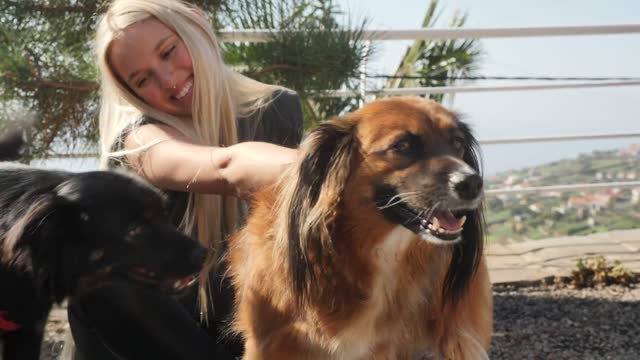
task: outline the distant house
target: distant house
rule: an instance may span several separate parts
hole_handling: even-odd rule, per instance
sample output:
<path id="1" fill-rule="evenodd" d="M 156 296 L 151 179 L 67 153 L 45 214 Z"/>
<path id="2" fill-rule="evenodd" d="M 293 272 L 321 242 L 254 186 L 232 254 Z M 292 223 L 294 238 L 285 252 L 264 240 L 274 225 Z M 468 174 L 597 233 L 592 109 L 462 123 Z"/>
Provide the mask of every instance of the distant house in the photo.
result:
<path id="1" fill-rule="evenodd" d="M 631 191 L 631 198 L 630 202 L 635 205 L 636 204 L 640 203 L 640 188 L 633 188 Z"/>
<path id="2" fill-rule="evenodd" d="M 613 209 L 620 211 L 627 209 L 630 203 L 630 198 L 625 196 L 621 197 L 616 197 L 612 200 L 613 204 Z"/>
<path id="3" fill-rule="evenodd" d="M 537 202 L 530 205 L 528 206 L 529 210 L 537 214 L 542 213 L 544 206 L 541 202 Z"/>
<path id="4" fill-rule="evenodd" d="M 638 156 L 640 153 L 640 144 L 632 144 L 625 148 L 621 150 L 620 149 L 619 155 L 636 156 Z"/>
<path id="5" fill-rule="evenodd" d="M 567 209 L 584 209 L 589 210 L 592 214 L 600 211 L 604 208 L 608 207 L 611 202 L 614 195 L 608 192 L 601 192 L 603 193 L 598 193 L 586 195 L 582 197 L 572 197 L 567 200 Z"/>
<path id="6" fill-rule="evenodd" d="M 548 191 L 540 193 L 540 196 L 544 198 L 559 198 L 563 196 L 562 192 L 558 191 Z"/>
<path id="7" fill-rule="evenodd" d="M 506 177 L 502 184 L 506 186 L 510 186 L 516 183 L 520 180 L 519 176 L 515 175 L 510 175 Z"/>

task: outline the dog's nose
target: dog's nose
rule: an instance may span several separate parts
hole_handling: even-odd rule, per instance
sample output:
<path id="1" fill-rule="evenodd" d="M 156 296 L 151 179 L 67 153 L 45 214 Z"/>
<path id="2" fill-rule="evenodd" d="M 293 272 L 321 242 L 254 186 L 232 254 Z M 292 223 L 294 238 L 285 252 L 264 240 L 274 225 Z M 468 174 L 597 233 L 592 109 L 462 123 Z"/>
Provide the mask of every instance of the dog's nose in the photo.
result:
<path id="1" fill-rule="evenodd" d="M 483 186 L 483 181 L 481 177 L 477 174 L 473 174 L 465 177 L 462 181 L 458 182 L 455 186 L 455 190 L 460 198 L 466 200 L 470 200 L 474 199 L 479 196 Z"/>

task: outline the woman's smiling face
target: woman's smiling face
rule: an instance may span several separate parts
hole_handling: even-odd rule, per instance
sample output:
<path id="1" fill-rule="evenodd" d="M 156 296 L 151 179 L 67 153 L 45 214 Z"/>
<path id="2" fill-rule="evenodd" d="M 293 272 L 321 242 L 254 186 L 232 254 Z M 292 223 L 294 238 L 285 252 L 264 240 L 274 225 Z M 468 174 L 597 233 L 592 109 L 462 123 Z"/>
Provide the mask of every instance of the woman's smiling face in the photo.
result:
<path id="1" fill-rule="evenodd" d="M 192 114 L 193 85 L 193 66 L 189 52 L 181 38 L 172 30 L 155 18 L 150 18 L 127 27 L 120 36 L 114 39 L 110 46 L 108 54 L 108 61 L 115 75 L 137 95 L 153 108 L 175 116 L 188 116 Z"/>

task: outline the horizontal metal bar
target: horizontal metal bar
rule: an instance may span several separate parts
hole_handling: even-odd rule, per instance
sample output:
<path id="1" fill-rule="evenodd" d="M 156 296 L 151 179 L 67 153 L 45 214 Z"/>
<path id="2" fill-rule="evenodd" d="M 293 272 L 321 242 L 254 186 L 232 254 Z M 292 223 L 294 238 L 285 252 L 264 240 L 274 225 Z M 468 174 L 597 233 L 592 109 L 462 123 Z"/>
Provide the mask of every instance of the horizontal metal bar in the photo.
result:
<path id="1" fill-rule="evenodd" d="M 417 40 L 473 38 L 477 39 L 486 38 L 531 37 L 600 35 L 627 34 L 640 33 L 640 24 L 622 24 L 616 25 L 574 26 L 526 27 L 482 28 L 408 29 L 392 30 L 362 30 L 363 38 L 369 40 Z M 250 30 L 221 30 L 218 35 L 223 42 L 265 42 L 270 41 L 272 34 L 277 34 L 278 30 L 266 29 L 254 29 Z"/>
<path id="2" fill-rule="evenodd" d="M 96 158 L 96 159 L 100 157 L 100 153 L 79 153 L 61 154 L 55 153 L 57 154 L 46 154 L 44 157 L 40 158 L 33 158 L 33 161 L 41 161 L 57 159 L 79 159 Z"/>
<path id="3" fill-rule="evenodd" d="M 479 140 L 480 145 L 490 145 L 509 144 L 524 143 L 547 142 L 577 141 L 582 140 L 598 140 L 624 138 L 633 138 L 640 137 L 640 133 L 629 133 L 621 134 L 618 133 L 614 134 L 600 134 L 578 135 L 555 136 L 539 137 L 510 138 L 502 139 Z M 88 158 L 99 158 L 99 153 L 73 153 L 71 154 L 49 154 L 44 158 L 38 158 L 33 160 L 59 159 Z"/>
<path id="4" fill-rule="evenodd" d="M 625 133 L 623 134 L 601 134 L 579 135 L 557 136 L 535 137 L 513 138 L 499 139 L 485 140 L 481 140 L 478 142 L 482 145 L 513 144 L 522 143 L 549 142 L 575 141 L 586 140 L 616 139 L 617 138 L 633 138 L 640 137 L 640 133 Z"/>
<path id="5" fill-rule="evenodd" d="M 640 181 L 631 181 L 627 182 L 617 182 L 581 184 L 559 185 L 535 187 L 517 188 L 493 189 L 485 191 L 486 196 L 494 196 L 506 194 L 513 194 L 536 193 L 558 191 L 562 192 L 581 191 L 614 188 L 633 188 L 640 187 Z"/>
<path id="6" fill-rule="evenodd" d="M 515 85 L 493 86 L 449 86 L 402 88 L 387 88 L 379 90 L 372 90 L 367 92 L 368 94 L 375 95 L 398 96 L 403 95 L 420 95 L 431 94 L 454 93 L 493 92 L 516 91 L 550 90 L 584 88 L 614 87 L 625 86 L 640 86 L 640 81 L 600 81 L 596 82 L 564 83 L 529 85 Z M 320 94 L 326 97 L 355 97 L 357 93 L 350 90 L 326 90 Z"/>

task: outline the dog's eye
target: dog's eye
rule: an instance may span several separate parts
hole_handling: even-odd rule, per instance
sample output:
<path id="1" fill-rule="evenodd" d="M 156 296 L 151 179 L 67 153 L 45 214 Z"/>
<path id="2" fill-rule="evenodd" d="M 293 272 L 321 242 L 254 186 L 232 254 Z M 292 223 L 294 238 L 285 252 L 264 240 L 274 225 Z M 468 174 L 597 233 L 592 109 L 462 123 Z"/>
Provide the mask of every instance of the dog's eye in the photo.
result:
<path id="1" fill-rule="evenodd" d="M 141 225 L 137 225 L 135 226 L 134 226 L 129 230 L 125 236 L 125 241 L 130 242 L 134 242 L 138 236 L 139 237 L 142 234 L 143 230 L 143 226 Z"/>
<path id="2" fill-rule="evenodd" d="M 461 156 L 464 154 L 464 138 L 463 138 L 460 136 L 455 136 L 452 140 L 452 146 L 455 151 Z"/>
<path id="3" fill-rule="evenodd" d="M 409 135 L 401 138 L 391 145 L 390 149 L 394 152 L 404 155 L 410 154 L 414 150 L 415 146 L 415 141 L 413 136 Z"/>

